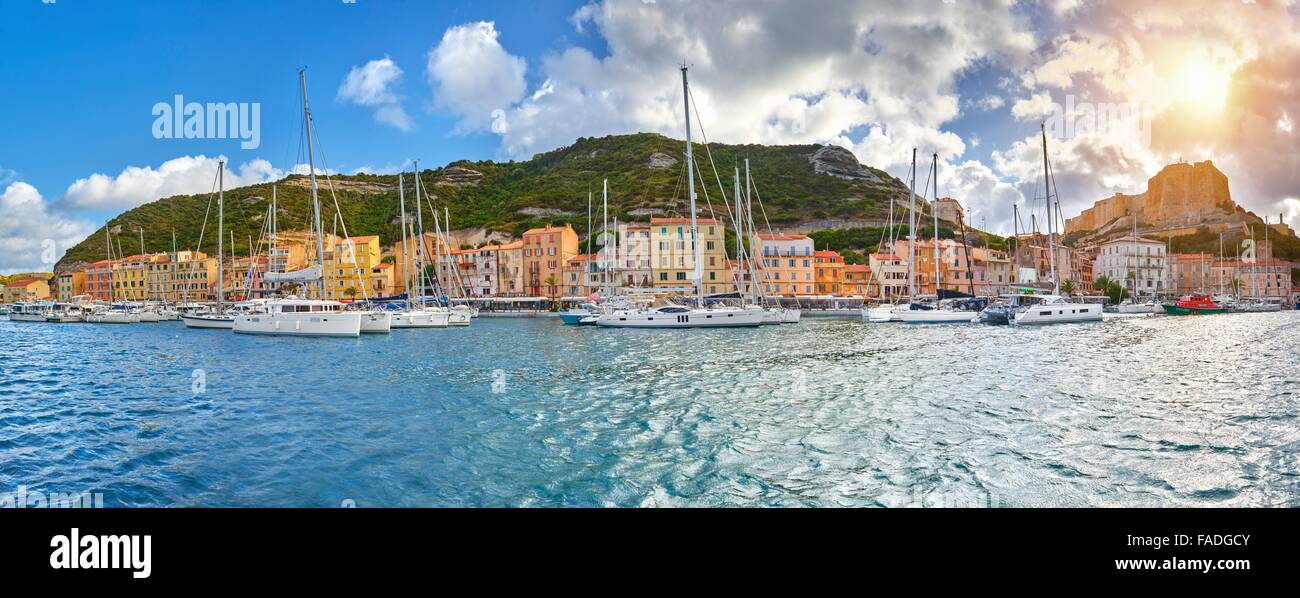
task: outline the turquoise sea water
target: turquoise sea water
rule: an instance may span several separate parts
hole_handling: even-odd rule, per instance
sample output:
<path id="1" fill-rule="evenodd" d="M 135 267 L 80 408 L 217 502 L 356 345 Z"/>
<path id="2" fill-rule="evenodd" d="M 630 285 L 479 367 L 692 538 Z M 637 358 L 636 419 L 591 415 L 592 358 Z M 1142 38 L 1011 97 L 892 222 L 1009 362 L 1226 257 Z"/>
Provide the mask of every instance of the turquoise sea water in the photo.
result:
<path id="1" fill-rule="evenodd" d="M 406 330 L 354 339 L 263 338 L 185 329 L 180 323 L 124 325 L 0 323 L 0 491 L 101 492 L 106 506 L 781 506 L 964 505 L 1041 506 L 1183 505 L 1194 506 L 1300 505 L 1300 312 L 1177 318 L 1153 317 L 1023 329 L 974 325 L 867 325 L 857 320 L 808 318 L 800 325 L 738 330 L 652 331 L 562 327 L 557 320 L 477 319 L 469 329 Z"/>

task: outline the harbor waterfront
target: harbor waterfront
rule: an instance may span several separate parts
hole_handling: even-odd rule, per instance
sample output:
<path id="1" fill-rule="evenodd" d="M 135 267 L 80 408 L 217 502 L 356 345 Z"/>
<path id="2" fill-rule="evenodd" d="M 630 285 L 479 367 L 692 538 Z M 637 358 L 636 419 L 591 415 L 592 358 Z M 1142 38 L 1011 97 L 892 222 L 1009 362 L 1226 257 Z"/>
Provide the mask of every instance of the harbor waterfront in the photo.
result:
<path id="1" fill-rule="evenodd" d="M 1045 327 L 867 324 L 858 319 L 815 318 L 794 326 L 691 330 L 626 330 L 563 326 L 558 318 L 480 319 L 471 327 L 331 339 L 271 338 L 186 329 L 178 322 L 112 327 L 83 324 L 44 325 L 0 319 L 0 492 L 101 493 L 109 506 L 1300 506 L 1300 354 L 1300 311 L 1192 317 L 1138 316 Z"/>

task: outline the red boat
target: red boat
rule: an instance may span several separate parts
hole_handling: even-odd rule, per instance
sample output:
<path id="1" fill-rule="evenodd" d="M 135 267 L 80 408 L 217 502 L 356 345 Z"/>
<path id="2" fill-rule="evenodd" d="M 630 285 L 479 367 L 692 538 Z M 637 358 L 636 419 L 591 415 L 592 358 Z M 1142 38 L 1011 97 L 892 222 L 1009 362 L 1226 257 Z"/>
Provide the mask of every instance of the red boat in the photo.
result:
<path id="1" fill-rule="evenodd" d="M 1177 303 L 1162 305 L 1168 315 L 1187 315 L 1210 314 L 1226 313 L 1228 308 L 1214 302 L 1210 296 L 1202 294 L 1195 294 L 1182 297 Z"/>

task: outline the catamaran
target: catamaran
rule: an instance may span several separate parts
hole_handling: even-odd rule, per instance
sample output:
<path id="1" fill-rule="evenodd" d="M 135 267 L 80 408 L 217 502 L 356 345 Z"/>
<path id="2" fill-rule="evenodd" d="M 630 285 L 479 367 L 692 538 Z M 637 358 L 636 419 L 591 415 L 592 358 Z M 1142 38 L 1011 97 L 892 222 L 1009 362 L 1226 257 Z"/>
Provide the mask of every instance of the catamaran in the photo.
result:
<path id="1" fill-rule="evenodd" d="M 1103 320 L 1103 310 L 1101 304 L 1075 302 L 1060 295 L 1060 280 L 1057 273 L 1055 250 L 1054 227 L 1052 207 L 1054 199 L 1059 201 L 1059 195 L 1053 192 L 1055 185 L 1048 156 L 1045 126 L 1040 124 L 1045 182 L 1045 200 L 1047 213 L 1048 251 L 1053 293 L 1043 296 L 1041 304 L 1024 306 L 1018 309 L 1010 322 L 1017 325 L 1026 325 L 1060 323 L 1099 322 Z"/>
<path id="2" fill-rule="evenodd" d="M 307 299 L 295 297 L 265 301 L 263 313 L 244 314 L 235 317 L 233 328 L 234 333 L 303 336 L 360 336 L 362 322 L 362 313 L 357 311 L 345 311 L 342 302 L 322 299 Z M 313 224 L 316 237 L 317 268 L 324 264 L 324 235 L 320 213 L 319 191 L 314 163 L 313 129 L 309 106 L 305 70 L 299 70 L 303 104 L 304 129 L 306 140 L 313 213 Z M 316 285 L 320 296 L 325 297 L 325 284 L 322 270 Z"/>
<path id="3" fill-rule="evenodd" d="M 694 268 L 691 276 L 696 296 L 695 307 L 670 305 L 647 309 L 620 309 L 597 317 L 595 322 L 598 326 L 629 328 L 692 328 L 715 327 L 743 327 L 760 326 L 762 321 L 762 310 L 757 308 L 731 307 L 706 307 L 703 294 L 702 273 L 703 267 L 702 244 L 699 239 L 697 217 L 690 118 L 690 98 L 687 74 L 687 68 L 684 64 L 681 68 L 683 85 L 686 131 L 686 153 L 691 241 L 694 253 Z"/>

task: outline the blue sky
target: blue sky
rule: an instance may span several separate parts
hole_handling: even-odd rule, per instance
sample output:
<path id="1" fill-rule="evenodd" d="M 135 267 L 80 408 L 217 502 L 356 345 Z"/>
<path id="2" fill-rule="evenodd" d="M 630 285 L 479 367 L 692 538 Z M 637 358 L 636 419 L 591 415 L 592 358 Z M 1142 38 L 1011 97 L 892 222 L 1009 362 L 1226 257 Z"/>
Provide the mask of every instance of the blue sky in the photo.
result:
<path id="1" fill-rule="evenodd" d="M 116 213 L 161 197 L 209 190 L 217 155 L 230 159 L 228 186 L 273 180 L 300 165 L 298 68 L 307 66 L 313 114 L 331 170 L 392 172 L 414 157 L 433 167 L 458 159 L 523 159 L 587 136 L 653 131 L 682 137 L 678 63 L 689 62 L 700 122 L 715 142 L 776 144 L 831 143 L 851 149 L 862 162 L 902 176 L 912 149 L 940 155 L 940 193 L 957 198 L 988 229 L 1009 233 L 1012 205 L 1030 206 L 1042 179 L 1038 124 L 1070 98 L 1091 102 L 1140 103 L 1169 118 L 1153 138 L 1134 137 L 1121 129 L 1053 136 L 1053 162 L 1067 216 L 1114 192 L 1139 193 L 1159 168 L 1176 160 L 1213 160 L 1230 178 L 1234 199 L 1248 208 L 1300 225 L 1299 89 L 1289 74 L 1300 70 L 1300 4 L 1206 0 L 1018 0 L 920 0 L 903 4 L 881 0 L 820 0 L 815 11 L 797 0 L 569 0 L 523 1 L 301 0 L 202 2 L 195 0 L 4 0 L 0 5 L 0 257 L 0 273 L 51 266 L 45 247 L 67 248 Z M 243 150 L 238 139 L 155 139 L 153 107 L 179 94 L 188 102 L 260 103 L 260 147 Z M 1229 86 L 1242 92 L 1214 102 Z"/>
<path id="2" fill-rule="evenodd" d="M 134 2 L 59 0 L 54 4 L 7 0 L 0 21 L 0 52 L 5 86 L 16 93 L 0 94 L 0 128 L 9 142 L 0 147 L 0 167 L 13 170 L 41 190 L 60 190 L 91 172 L 116 173 L 129 165 L 154 165 L 183 154 L 227 155 L 234 164 L 261 156 L 279 169 L 293 166 L 299 125 L 297 68 L 306 65 L 312 106 L 333 168 L 346 171 L 366 165 L 381 167 L 417 157 L 432 165 L 457 159 L 495 157 L 497 141 L 491 134 L 451 135 L 456 118 L 435 110 L 421 73 L 426 53 L 448 26 L 479 20 L 493 20 L 514 52 L 533 57 L 562 45 L 588 43 L 566 21 L 580 3 L 563 1 L 442 3 L 403 1 L 345 3 L 327 0 L 202 2 L 185 0 Z M 179 93 L 191 102 L 261 102 L 261 147 L 244 151 L 237 140 L 153 139 L 151 107 L 157 102 L 168 102 Z M 401 87 L 417 127 L 410 134 L 375 124 L 363 108 L 334 100 L 339 83 L 353 65 L 386 55 L 408 70 Z"/>

